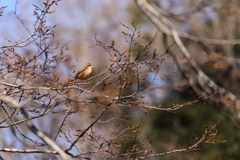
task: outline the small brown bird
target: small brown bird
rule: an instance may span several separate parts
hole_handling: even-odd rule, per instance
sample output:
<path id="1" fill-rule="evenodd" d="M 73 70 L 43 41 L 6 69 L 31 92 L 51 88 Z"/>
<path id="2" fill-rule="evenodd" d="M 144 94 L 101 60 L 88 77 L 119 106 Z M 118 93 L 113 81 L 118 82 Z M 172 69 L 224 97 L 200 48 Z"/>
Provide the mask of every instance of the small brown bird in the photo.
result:
<path id="1" fill-rule="evenodd" d="M 91 74 L 92 70 L 93 67 L 95 67 L 90 64 L 92 63 L 86 63 L 83 68 L 81 68 L 78 72 L 75 77 L 75 79 L 79 79 L 82 80 L 86 78 Z"/>

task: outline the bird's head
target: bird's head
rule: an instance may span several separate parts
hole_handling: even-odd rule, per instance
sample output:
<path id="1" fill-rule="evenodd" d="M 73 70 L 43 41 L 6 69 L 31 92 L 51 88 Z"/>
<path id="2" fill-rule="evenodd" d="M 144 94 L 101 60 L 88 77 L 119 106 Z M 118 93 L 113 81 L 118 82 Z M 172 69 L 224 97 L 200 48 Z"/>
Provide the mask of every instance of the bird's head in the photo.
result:
<path id="1" fill-rule="evenodd" d="M 90 68 L 94 67 L 91 63 L 86 63 L 84 66 L 85 68 L 92 67 Z"/>

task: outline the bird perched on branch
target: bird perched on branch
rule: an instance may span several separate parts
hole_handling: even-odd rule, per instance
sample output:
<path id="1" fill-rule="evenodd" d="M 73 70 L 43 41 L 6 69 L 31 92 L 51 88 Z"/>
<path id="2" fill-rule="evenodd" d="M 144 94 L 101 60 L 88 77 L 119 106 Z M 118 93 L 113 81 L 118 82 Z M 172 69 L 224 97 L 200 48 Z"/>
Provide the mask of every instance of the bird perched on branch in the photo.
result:
<path id="1" fill-rule="evenodd" d="M 93 67 L 95 67 L 90 64 L 92 63 L 87 63 L 82 67 L 84 68 L 81 68 L 78 72 L 75 77 L 75 79 L 79 79 L 82 80 L 86 78 L 91 74 L 92 70 Z"/>

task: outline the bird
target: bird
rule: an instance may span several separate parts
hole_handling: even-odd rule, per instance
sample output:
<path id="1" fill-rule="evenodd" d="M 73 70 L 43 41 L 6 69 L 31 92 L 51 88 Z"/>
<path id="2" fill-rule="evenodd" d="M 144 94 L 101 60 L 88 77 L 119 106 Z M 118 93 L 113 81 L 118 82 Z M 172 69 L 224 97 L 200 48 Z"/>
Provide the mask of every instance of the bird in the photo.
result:
<path id="1" fill-rule="evenodd" d="M 75 77 L 75 79 L 78 79 L 83 80 L 89 76 L 91 74 L 92 70 L 93 67 L 91 63 L 86 63 L 77 73 Z"/>

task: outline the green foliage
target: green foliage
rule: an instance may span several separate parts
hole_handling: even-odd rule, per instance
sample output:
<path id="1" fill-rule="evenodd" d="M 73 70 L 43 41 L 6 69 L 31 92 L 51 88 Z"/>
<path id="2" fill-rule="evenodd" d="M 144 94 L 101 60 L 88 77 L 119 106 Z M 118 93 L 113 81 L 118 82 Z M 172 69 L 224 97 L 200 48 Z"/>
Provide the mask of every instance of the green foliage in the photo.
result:
<path id="1" fill-rule="evenodd" d="M 217 128 L 219 137 L 217 138 L 221 141 L 227 140 L 225 141 L 227 142 L 211 144 L 206 144 L 199 146 L 201 149 L 200 151 L 196 151 L 195 155 L 186 154 L 182 153 L 176 153 L 168 155 L 161 157 L 161 159 L 175 159 L 177 156 L 177 159 L 215 159 L 237 159 L 239 156 L 240 145 L 240 141 L 239 128 L 227 117 L 221 113 L 217 109 L 222 108 L 213 105 L 209 105 L 202 102 L 198 102 L 191 106 L 186 106 L 180 109 L 173 113 L 164 111 L 158 111 L 154 110 L 150 112 L 148 117 L 152 117 L 146 122 L 151 125 L 150 129 L 148 133 L 148 138 L 156 138 L 153 144 L 155 149 L 160 149 L 163 151 L 167 151 L 179 148 L 175 145 L 177 144 L 181 147 L 187 147 L 194 143 L 191 141 L 197 137 L 201 137 L 201 134 L 207 124 L 209 124 L 212 120 L 212 123 L 220 122 Z M 174 103 L 175 104 L 181 104 L 192 99 L 182 96 L 176 96 L 177 98 L 173 98 L 169 96 L 162 104 L 164 106 L 170 106 Z"/>
<path id="2" fill-rule="evenodd" d="M 235 44 L 237 45 L 234 45 L 233 49 L 234 57 L 239 58 L 240 56 L 239 52 L 240 54 L 240 45 L 239 44 Z"/>
<path id="3" fill-rule="evenodd" d="M 127 10 L 130 16 L 131 14 L 132 18 L 133 20 L 134 18 L 134 23 L 137 25 L 142 24 L 147 22 L 145 21 L 149 21 L 148 20 L 141 10 L 138 8 L 134 2 L 133 0 L 131 4 L 130 2 L 128 6 L 127 5 Z"/>

